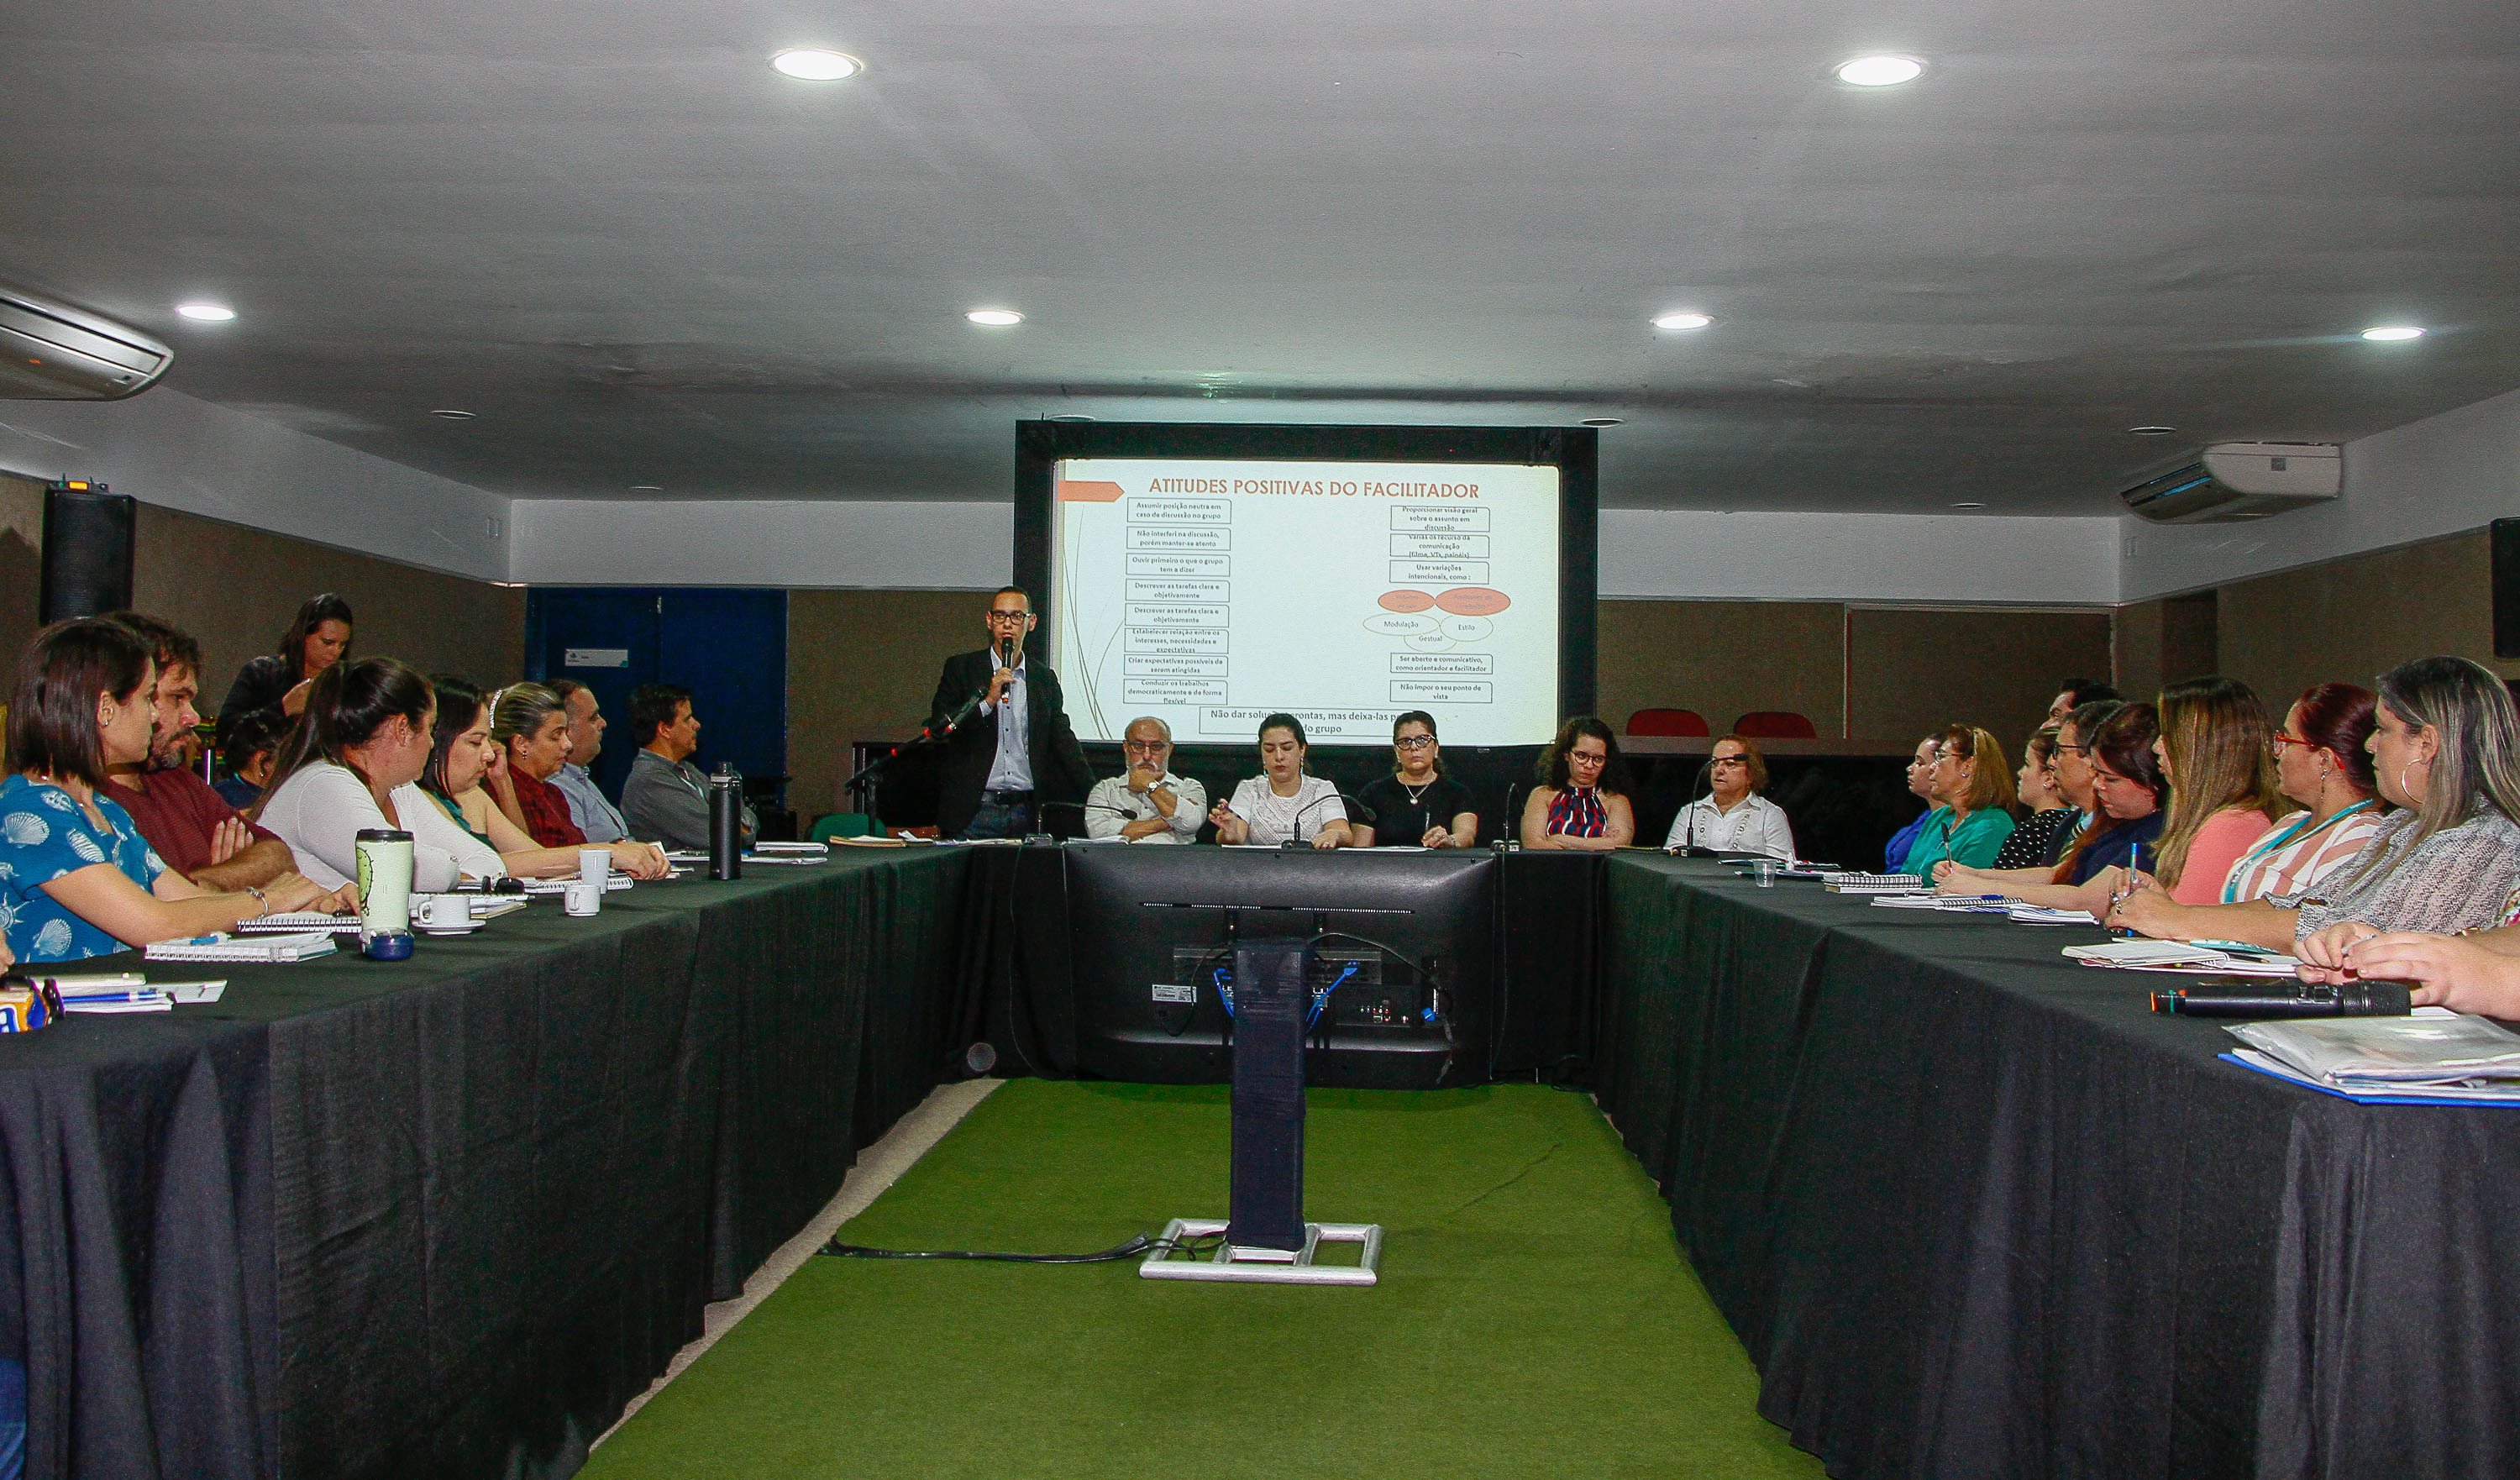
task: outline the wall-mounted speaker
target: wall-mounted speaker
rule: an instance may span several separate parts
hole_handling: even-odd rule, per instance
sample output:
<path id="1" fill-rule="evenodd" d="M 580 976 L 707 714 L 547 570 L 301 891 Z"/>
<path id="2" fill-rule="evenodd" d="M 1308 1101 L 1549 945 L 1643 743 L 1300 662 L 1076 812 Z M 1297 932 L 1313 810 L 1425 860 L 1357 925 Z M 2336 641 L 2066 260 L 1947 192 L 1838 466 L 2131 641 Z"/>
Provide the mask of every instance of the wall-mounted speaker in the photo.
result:
<path id="1" fill-rule="evenodd" d="M 2505 658 L 2520 657 L 2520 518 L 2501 518 L 2492 521 L 2490 539 L 2493 638 L 2496 656 Z"/>
<path id="2" fill-rule="evenodd" d="M 46 623 L 127 608 L 132 604 L 136 500 L 110 493 L 104 484 L 66 482 L 46 487 L 41 561 L 40 622 Z"/>

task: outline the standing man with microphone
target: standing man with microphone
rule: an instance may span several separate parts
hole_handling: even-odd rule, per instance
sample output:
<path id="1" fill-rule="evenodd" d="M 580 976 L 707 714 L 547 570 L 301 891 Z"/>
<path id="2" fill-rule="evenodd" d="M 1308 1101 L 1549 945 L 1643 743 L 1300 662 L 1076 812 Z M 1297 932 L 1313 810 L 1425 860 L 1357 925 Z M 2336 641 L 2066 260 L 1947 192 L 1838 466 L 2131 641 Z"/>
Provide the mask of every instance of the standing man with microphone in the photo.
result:
<path id="1" fill-rule="evenodd" d="M 1045 666 L 1030 663 L 1022 650 L 1036 622 L 1027 592 L 1012 585 L 995 593 L 984 620 L 990 647 L 951 657 L 944 664 L 926 732 L 943 738 L 945 753 L 938 807 L 939 836 L 971 838 L 1019 837 L 1031 831 L 1042 802 L 1076 804 L 1085 796 L 1092 778 L 1066 714 L 1057 675 Z"/>

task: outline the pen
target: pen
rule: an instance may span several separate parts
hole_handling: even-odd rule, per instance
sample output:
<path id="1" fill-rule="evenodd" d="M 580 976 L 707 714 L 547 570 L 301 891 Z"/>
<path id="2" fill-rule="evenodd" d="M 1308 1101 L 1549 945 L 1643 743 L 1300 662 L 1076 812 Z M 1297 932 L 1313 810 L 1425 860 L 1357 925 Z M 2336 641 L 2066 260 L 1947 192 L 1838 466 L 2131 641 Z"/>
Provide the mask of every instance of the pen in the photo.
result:
<path id="1" fill-rule="evenodd" d="M 152 987 L 141 987 L 127 990 L 73 992 L 63 992 L 62 997 L 65 1005 L 123 1003 L 153 1003 L 160 1001 L 171 1001 L 162 990 Z"/>

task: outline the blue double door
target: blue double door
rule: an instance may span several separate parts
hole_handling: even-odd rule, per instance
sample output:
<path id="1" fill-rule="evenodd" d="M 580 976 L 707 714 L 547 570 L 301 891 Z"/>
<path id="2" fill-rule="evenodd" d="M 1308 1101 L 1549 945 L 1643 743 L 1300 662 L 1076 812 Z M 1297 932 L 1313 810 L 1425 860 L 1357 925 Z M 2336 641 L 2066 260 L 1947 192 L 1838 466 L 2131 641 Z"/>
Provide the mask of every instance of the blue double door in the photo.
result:
<path id="1" fill-rule="evenodd" d="M 726 760 L 745 776 L 756 797 L 785 778 L 787 731 L 787 594 L 776 590 L 679 588 L 534 588 L 527 593 L 526 667 L 533 679 L 567 677 L 588 685 L 609 723 L 601 754 L 591 769 L 607 793 L 615 796 L 642 740 L 628 722 L 629 695 L 641 685 L 658 681 L 690 689 L 702 729 L 694 762 L 707 771 Z"/>

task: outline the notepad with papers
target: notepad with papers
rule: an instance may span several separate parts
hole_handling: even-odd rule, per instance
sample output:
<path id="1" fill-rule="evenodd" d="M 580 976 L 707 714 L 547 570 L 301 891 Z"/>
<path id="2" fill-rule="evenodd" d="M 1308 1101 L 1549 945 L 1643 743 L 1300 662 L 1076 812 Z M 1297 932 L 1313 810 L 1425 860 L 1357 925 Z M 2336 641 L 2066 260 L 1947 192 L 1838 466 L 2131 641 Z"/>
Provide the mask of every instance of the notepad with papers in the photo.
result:
<path id="1" fill-rule="evenodd" d="M 152 943 L 146 948 L 145 959 L 152 961 L 174 961 L 285 964 L 333 953 L 338 949 L 330 931 L 311 931 L 303 933 L 244 939 L 224 934 Z"/>
<path id="2" fill-rule="evenodd" d="M 2175 941 L 2124 940 L 2095 945 L 2062 947 L 2062 955 L 2088 964 L 2129 969 L 2280 977 L 2294 976 L 2298 961 L 2291 956 L 2244 946 L 2219 947 Z"/>
<path id="3" fill-rule="evenodd" d="M 1838 873 L 1822 875 L 1823 888 L 1830 892 L 1873 895 L 1930 893 L 1930 885 L 1918 875 L 1902 874 L 1882 875 L 1860 873 Z"/>

